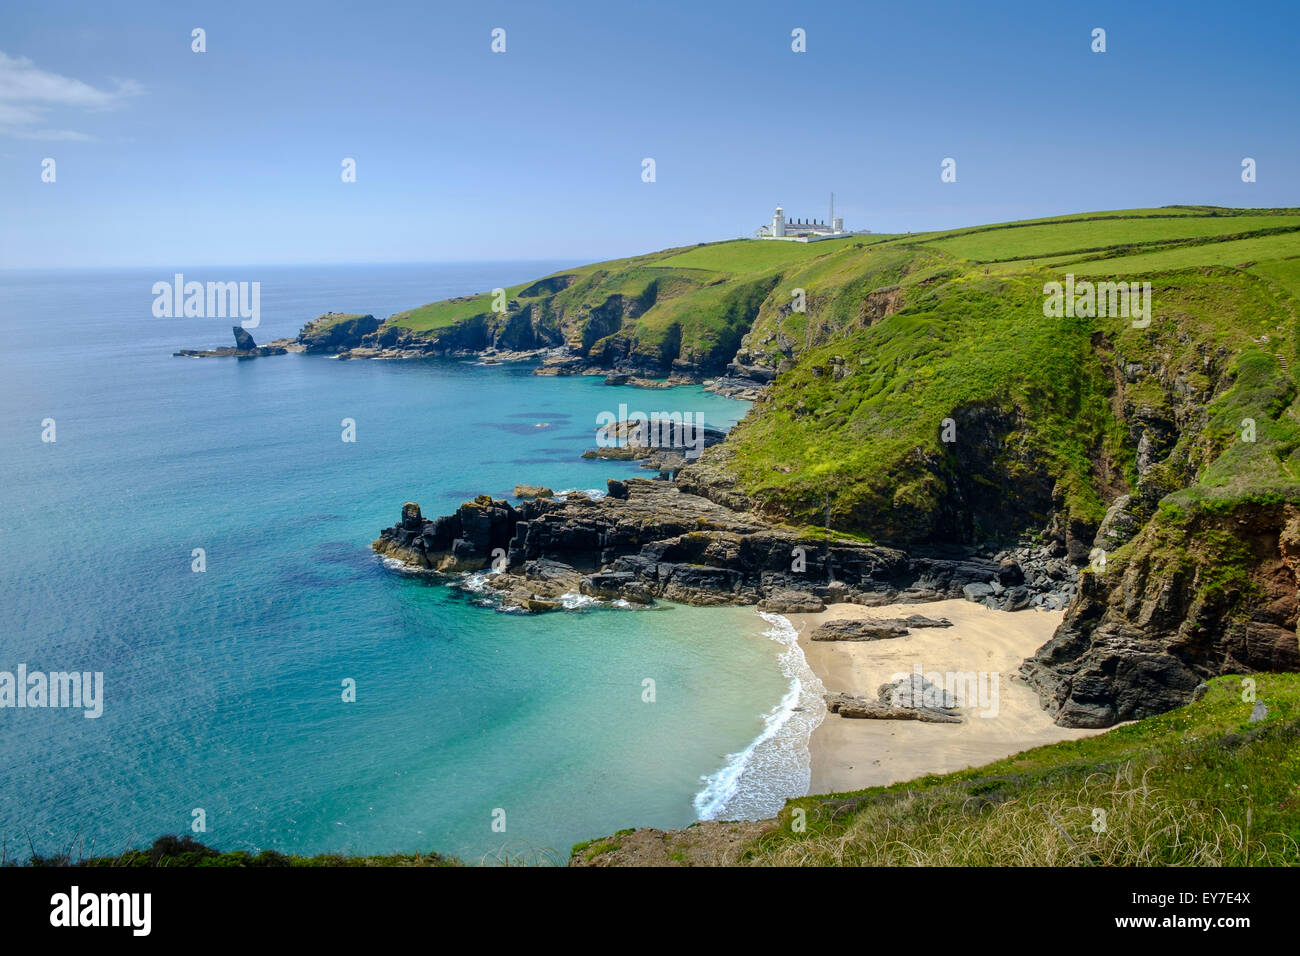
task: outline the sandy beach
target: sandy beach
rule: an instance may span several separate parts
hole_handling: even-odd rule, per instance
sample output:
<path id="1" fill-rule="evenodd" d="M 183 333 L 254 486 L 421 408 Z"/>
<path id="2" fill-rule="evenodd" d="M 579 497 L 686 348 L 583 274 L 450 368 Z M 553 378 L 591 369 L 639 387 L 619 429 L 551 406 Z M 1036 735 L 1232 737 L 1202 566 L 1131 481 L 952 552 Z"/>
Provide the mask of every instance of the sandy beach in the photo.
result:
<path id="1" fill-rule="evenodd" d="M 963 599 L 871 608 L 839 603 L 818 614 L 788 614 L 809 663 L 830 693 L 844 692 L 875 700 L 879 685 L 904 672 L 979 674 L 988 683 L 996 673 L 996 708 L 991 694 L 962 701 L 960 724 L 923 723 L 918 721 L 851 719 L 829 714 L 811 735 L 811 793 L 832 793 L 894 783 L 931 773 L 942 773 L 979 765 L 1040 745 L 1092 735 L 1101 731 L 1057 727 L 1040 705 L 1036 694 L 1016 676 L 1021 662 L 1047 641 L 1061 620 L 1064 611 L 996 612 Z M 811 641 L 808 636 L 819 624 L 836 619 L 877 619 L 915 615 L 952 620 L 953 627 L 914 629 L 905 637 L 867 642 Z"/>

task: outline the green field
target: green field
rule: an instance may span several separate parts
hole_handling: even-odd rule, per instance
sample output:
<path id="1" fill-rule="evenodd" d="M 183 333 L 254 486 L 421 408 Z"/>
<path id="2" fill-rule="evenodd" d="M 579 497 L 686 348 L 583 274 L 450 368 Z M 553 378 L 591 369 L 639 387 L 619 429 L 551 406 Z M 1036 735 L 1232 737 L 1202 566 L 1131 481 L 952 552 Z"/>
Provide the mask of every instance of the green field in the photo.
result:
<path id="1" fill-rule="evenodd" d="M 1077 264 L 1069 270 L 1078 275 L 1119 275 L 1142 274 L 1207 265 L 1240 265 L 1267 260 L 1285 259 L 1300 254 L 1300 233 L 1284 233 L 1263 237 L 1185 246 Z"/>
<path id="2" fill-rule="evenodd" d="M 845 244 L 864 244 L 874 237 L 845 237 L 847 238 L 807 243 L 745 239 L 704 245 L 670 256 L 655 263 L 658 268 L 701 269 L 732 274 L 746 274 L 768 270 L 825 256 L 838 251 Z"/>
<path id="3" fill-rule="evenodd" d="M 1300 300 L 1300 256 L 1292 258 L 1271 260 L 1260 262 L 1246 270 L 1254 275 L 1260 276 Z"/>
<path id="4" fill-rule="evenodd" d="M 390 323 L 416 331 L 425 331 L 446 328 L 458 322 L 491 311 L 493 295 L 489 292 L 478 295 L 436 302 L 396 314 L 389 319 Z M 507 298 L 513 298 L 525 286 L 519 285 L 506 289 Z"/>
<path id="5" fill-rule="evenodd" d="M 1263 230 L 1300 226 L 1300 216 L 1294 215 L 1228 217 L 1188 216 L 1169 218 L 1103 219 L 996 228 L 939 239 L 929 240 L 928 244 L 955 256 L 980 262 L 1002 261 L 1101 250 L 1117 246 L 1172 242 L 1186 239 L 1244 234 Z"/>

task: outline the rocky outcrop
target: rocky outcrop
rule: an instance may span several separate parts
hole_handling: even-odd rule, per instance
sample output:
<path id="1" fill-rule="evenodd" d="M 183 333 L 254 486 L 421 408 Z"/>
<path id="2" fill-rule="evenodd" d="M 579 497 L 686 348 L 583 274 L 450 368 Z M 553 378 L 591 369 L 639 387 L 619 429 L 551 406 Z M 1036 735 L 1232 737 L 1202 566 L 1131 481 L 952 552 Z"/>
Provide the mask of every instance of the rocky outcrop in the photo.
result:
<path id="1" fill-rule="evenodd" d="M 554 497 L 554 491 L 549 487 L 533 485 L 518 484 L 514 488 L 514 497 L 521 499 L 544 498 L 549 498 Z"/>
<path id="2" fill-rule="evenodd" d="M 892 621 L 848 620 L 844 621 L 832 621 L 819 625 L 810 635 L 810 641 L 834 641 L 863 642 L 892 639 L 904 637 L 909 633 L 908 628 Z"/>
<path id="3" fill-rule="evenodd" d="M 307 353 L 335 353 L 361 346 L 366 336 L 375 332 L 380 326 L 379 320 L 372 315 L 344 315 L 336 313 L 327 313 L 308 323 L 299 333 L 298 341 Z"/>
<path id="4" fill-rule="evenodd" d="M 786 590 L 781 590 L 768 595 L 758 602 L 759 610 L 783 614 L 798 614 L 817 613 L 825 610 L 826 604 L 822 597 L 805 592 Z"/>
<path id="5" fill-rule="evenodd" d="M 676 419 L 651 417 L 644 421 L 640 419 L 615 421 L 598 429 L 596 435 L 598 446 L 583 453 L 583 458 L 642 462 L 642 468 L 659 472 L 663 477 L 672 477 L 705 450 L 726 440 L 726 432 L 697 423 L 686 422 Z"/>
<path id="6" fill-rule="evenodd" d="M 234 348 L 229 347 L 211 350 L 182 350 L 173 354 L 177 357 L 226 357 L 249 358 L 287 354 L 291 343 L 287 340 L 278 340 L 267 346 L 257 346 L 251 334 L 240 326 L 233 326 L 233 332 L 236 344 Z"/>
<path id="7" fill-rule="evenodd" d="M 1101 727 L 1154 715 L 1189 702 L 1199 684 L 1218 674 L 1300 670 L 1296 627 L 1300 604 L 1300 508 L 1287 503 L 1241 505 L 1224 513 L 1198 508 L 1181 517 L 1152 521 L 1133 542 L 1133 553 L 1081 578 L 1079 594 L 1053 638 L 1022 666 L 1022 674 L 1063 727 Z"/>
<path id="8" fill-rule="evenodd" d="M 511 299 L 504 313 L 485 311 L 450 324 L 429 329 L 413 329 L 398 323 L 404 313 L 382 322 L 371 315 L 324 314 L 303 327 L 297 341 L 309 353 L 333 354 L 343 358 L 407 358 L 480 355 L 489 360 L 507 361 L 542 357 L 564 348 L 564 339 L 552 322 L 533 305 L 523 306 Z"/>
<path id="9" fill-rule="evenodd" d="M 373 549 L 413 567 L 450 573 L 492 570 L 487 584 L 511 602 L 528 608 L 525 598 L 552 601 L 571 593 L 642 603 L 658 598 L 696 605 L 751 604 L 818 609 L 824 604 L 850 602 L 871 605 L 961 597 L 971 581 L 997 579 L 998 567 L 988 559 L 914 557 L 895 549 L 859 543 L 816 541 L 689 493 L 668 482 L 633 479 L 609 482 L 609 495 L 598 499 L 573 494 L 564 499 L 538 498 L 515 505 L 483 495 L 445 516 L 425 520 L 414 503 L 405 504 L 401 522 L 381 532 Z"/>
<path id="10" fill-rule="evenodd" d="M 709 381 L 704 384 L 705 390 L 722 396 L 751 402 L 759 400 L 768 388 L 770 381 L 728 374 Z"/>

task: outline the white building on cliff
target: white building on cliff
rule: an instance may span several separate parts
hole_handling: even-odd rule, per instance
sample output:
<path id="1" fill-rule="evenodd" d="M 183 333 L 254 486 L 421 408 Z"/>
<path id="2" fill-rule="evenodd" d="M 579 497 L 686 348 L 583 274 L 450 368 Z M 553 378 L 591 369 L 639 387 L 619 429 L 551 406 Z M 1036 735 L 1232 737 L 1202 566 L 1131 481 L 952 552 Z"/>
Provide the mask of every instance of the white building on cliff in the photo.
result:
<path id="1" fill-rule="evenodd" d="M 842 237 L 853 234 L 843 228 L 843 219 L 834 215 L 833 192 L 830 201 L 829 226 L 826 221 L 786 220 L 782 206 L 777 206 L 770 224 L 760 227 L 754 234 L 756 238 L 790 241 L 810 242 Z"/>

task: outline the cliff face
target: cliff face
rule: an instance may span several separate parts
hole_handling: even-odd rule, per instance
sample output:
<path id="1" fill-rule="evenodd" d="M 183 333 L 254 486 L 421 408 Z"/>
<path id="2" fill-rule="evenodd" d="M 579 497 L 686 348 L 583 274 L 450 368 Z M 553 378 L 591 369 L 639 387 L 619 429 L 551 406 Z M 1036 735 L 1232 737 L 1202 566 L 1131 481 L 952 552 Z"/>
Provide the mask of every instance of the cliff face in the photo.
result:
<path id="1" fill-rule="evenodd" d="M 357 346 L 365 336 L 374 333 L 381 323 L 372 315 L 360 315 L 327 313 L 307 324 L 299 333 L 298 341 L 308 353 L 333 353 Z"/>
<path id="2" fill-rule="evenodd" d="M 409 356 L 562 350 L 547 374 L 601 371 L 640 377 L 671 377 L 693 382 L 726 373 L 759 315 L 784 296 L 777 288 L 786 274 L 808 262 L 843 257 L 864 247 L 848 240 L 810 247 L 746 243 L 723 243 L 662 252 L 587 266 L 507 289 L 430 304 L 395 315 L 379 324 L 370 317 L 326 315 L 305 327 L 299 340 L 311 351 Z"/>
<path id="3" fill-rule="evenodd" d="M 1300 649 L 1296 634 L 1300 580 L 1300 508 L 1288 503 L 1243 504 L 1220 514 L 1206 512 L 1155 521 L 1142 532 L 1125 558 L 1082 576 L 1079 594 L 1052 640 L 1027 661 L 1021 671 L 1062 726 L 1101 727 L 1153 715 L 1187 702 L 1198 684 L 1222 674 L 1300 670 Z"/>
<path id="4" fill-rule="evenodd" d="M 305 326 L 298 336 L 298 341 L 307 352 L 332 354 L 378 352 L 396 353 L 411 357 L 483 352 L 488 350 L 527 351 L 563 346 L 563 340 L 557 330 L 537 318 L 533 307 L 517 308 L 518 303 L 511 303 L 517 307 L 504 315 L 475 315 L 447 326 L 430 330 L 414 330 L 389 322 L 381 322 L 371 315 L 355 316 L 324 315 Z"/>

